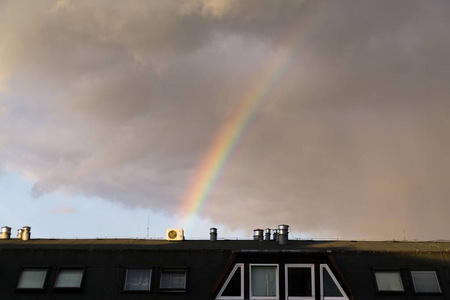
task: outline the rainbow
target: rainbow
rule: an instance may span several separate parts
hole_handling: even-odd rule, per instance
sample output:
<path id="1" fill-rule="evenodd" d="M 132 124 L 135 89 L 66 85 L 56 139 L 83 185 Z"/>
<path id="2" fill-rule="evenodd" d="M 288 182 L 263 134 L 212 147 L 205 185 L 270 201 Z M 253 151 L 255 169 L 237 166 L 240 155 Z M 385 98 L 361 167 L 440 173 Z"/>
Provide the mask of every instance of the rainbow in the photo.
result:
<path id="1" fill-rule="evenodd" d="M 271 93 L 273 93 L 283 75 L 288 69 L 301 35 L 297 27 L 287 35 L 287 43 L 283 43 L 285 47 L 280 47 L 269 62 L 263 69 L 238 102 L 235 112 L 230 117 L 225 120 L 210 146 L 204 158 L 197 167 L 195 175 L 182 202 L 180 215 L 186 216 L 184 228 L 188 228 L 192 220 L 198 215 L 212 191 L 229 159 L 252 120 L 261 108 Z"/>

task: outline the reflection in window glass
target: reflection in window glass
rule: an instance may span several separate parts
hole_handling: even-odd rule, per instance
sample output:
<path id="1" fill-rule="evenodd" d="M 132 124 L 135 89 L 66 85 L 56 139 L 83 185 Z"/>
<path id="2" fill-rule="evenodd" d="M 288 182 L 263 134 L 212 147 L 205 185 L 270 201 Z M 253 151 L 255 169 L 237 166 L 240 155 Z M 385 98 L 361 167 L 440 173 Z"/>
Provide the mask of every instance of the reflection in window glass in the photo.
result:
<path id="1" fill-rule="evenodd" d="M 259 266 L 253 265 L 251 268 L 251 293 L 252 297 L 277 297 L 277 266 L 271 266 L 263 265 Z"/>
<path id="2" fill-rule="evenodd" d="M 414 285 L 415 291 L 417 293 L 441 293 L 441 291 L 437 277 L 435 271 L 411 271 L 411 273 Z"/>
<path id="3" fill-rule="evenodd" d="M 19 289 L 43 289 L 46 277 L 47 272 L 47 268 L 23 268 L 21 273 L 17 287 Z"/>
<path id="4" fill-rule="evenodd" d="M 55 282 L 55 288 L 80 288 L 83 276 L 84 269 L 60 269 L 58 273 L 58 275 Z"/>
<path id="5" fill-rule="evenodd" d="M 126 272 L 124 291 L 150 291 L 151 275 L 152 270 L 150 269 L 141 269 L 135 268 L 137 269 L 127 269 Z"/>
<path id="6" fill-rule="evenodd" d="M 378 291 L 403 292 L 404 290 L 401 279 L 400 274 L 398 271 L 376 271 L 375 274 L 376 281 L 377 283 Z"/>
<path id="7" fill-rule="evenodd" d="M 161 272 L 160 288 L 163 289 L 185 289 L 186 287 L 186 269 L 163 269 Z"/>

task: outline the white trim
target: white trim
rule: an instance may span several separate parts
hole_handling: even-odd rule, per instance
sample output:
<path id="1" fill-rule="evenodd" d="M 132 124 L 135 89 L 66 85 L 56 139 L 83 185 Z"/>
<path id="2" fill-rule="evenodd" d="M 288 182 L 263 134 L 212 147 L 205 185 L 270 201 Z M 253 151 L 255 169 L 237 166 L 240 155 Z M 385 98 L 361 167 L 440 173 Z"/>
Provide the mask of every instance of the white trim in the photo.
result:
<path id="1" fill-rule="evenodd" d="M 249 267 L 249 287 L 250 299 L 263 299 L 265 300 L 272 299 L 274 300 L 279 299 L 279 265 L 277 264 L 250 264 Z M 252 285 L 252 267 L 256 266 L 255 267 L 263 266 L 272 267 L 276 267 L 275 276 L 276 283 L 275 289 L 276 287 L 276 295 L 274 296 L 253 296 Z"/>
<path id="2" fill-rule="evenodd" d="M 235 265 L 230 274 L 226 280 L 219 293 L 216 299 L 228 299 L 230 300 L 235 299 L 237 300 L 244 299 L 244 264 L 240 263 Z M 241 291 L 240 296 L 222 296 L 222 294 L 226 288 L 229 282 L 234 275 L 238 268 L 240 268 L 241 278 Z"/>
<path id="3" fill-rule="evenodd" d="M 349 300 L 348 296 L 346 294 L 334 275 L 330 268 L 329 268 L 327 264 L 320 264 L 320 283 L 321 281 L 320 287 L 320 291 L 321 295 L 320 298 L 324 300 Z M 330 296 L 326 297 L 322 294 L 324 294 L 323 287 L 324 286 L 323 281 L 323 271 L 324 267 L 326 269 L 334 282 L 343 296 L 339 297 L 332 297 Z"/>
<path id="4" fill-rule="evenodd" d="M 315 281 L 314 268 L 314 264 L 286 264 L 285 267 L 285 287 L 286 299 L 291 299 L 296 300 L 294 299 L 303 300 L 314 300 L 315 298 Z M 312 296 L 289 296 L 288 293 L 289 289 L 288 288 L 288 268 L 310 268 L 311 282 L 312 287 L 311 285 Z"/>

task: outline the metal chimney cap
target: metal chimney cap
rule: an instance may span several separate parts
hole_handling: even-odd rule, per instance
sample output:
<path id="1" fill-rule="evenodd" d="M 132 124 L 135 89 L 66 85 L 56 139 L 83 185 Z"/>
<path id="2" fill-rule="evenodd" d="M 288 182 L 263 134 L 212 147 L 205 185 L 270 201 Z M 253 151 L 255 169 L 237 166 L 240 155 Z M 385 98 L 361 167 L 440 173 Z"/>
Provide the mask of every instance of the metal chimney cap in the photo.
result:
<path id="1" fill-rule="evenodd" d="M 10 239 L 11 233 L 11 228 L 7 226 L 5 226 L 1 228 L 0 240 L 1 239 Z"/>
<path id="2" fill-rule="evenodd" d="M 253 238 L 254 240 L 258 240 L 262 241 L 263 239 L 263 229 L 256 229 L 254 230 L 254 234 Z"/>
<path id="3" fill-rule="evenodd" d="M 210 241 L 214 242 L 217 241 L 217 228 L 212 227 L 214 228 L 210 228 Z"/>

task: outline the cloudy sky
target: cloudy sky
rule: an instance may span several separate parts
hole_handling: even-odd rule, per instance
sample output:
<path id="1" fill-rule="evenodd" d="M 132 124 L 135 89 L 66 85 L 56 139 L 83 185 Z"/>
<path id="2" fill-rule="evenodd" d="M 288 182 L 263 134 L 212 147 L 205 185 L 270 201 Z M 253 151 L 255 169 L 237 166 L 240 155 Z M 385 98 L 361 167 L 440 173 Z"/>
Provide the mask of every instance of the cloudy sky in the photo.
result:
<path id="1" fill-rule="evenodd" d="M 166 228 L 184 228 L 186 237 L 208 237 L 209 227 L 219 227 L 219 236 L 250 237 L 253 229 L 289 224 L 294 235 L 301 238 L 410 239 L 449 239 L 450 179 L 450 1 L 235 1 L 231 0 L 143 1 L 78 0 L 32 1 L 2 0 L 0 4 L 0 201 L 0 225 L 16 228 L 29 224 L 35 237 L 92 237 L 105 236 L 146 237 L 148 224 L 150 237 L 164 237 Z"/>

